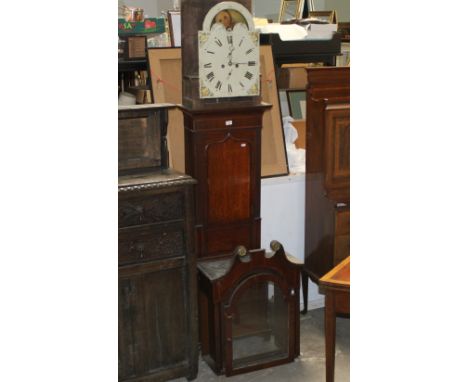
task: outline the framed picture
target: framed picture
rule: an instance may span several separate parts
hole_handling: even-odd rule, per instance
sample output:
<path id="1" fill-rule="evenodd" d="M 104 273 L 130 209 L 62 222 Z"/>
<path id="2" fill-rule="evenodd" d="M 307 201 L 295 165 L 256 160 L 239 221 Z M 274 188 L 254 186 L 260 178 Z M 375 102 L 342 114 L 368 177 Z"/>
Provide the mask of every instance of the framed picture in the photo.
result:
<path id="1" fill-rule="evenodd" d="M 262 101 L 272 105 L 271 109 L 267 110 L 263 115 L 262 126 L 262 150 L 261 148 L 262 161 L 261 174 L 262 178 L 286 175 L 289 173 L 281 112 L 280 102 L 275 73 L 275 65 L 271 45 L 260 45 L 260 52 L 261 86 L 261 93 Z"/>
<path id="2" fill-rule="evenodd" d="M 181 15 L 180 11 L 168 11 L 169 35 L 170 33 L 171 45 L 173 47 L 180 47 L 181 45 Z"/>
<path id="3" fill-rule="evenodd" d="M 310 11 L 309 13 L 309 17 L 317 18 L 332 24 L 336 24 L 337 22 L 337 18 L 335 9 L 331 11 Z"/>
<path id="4" fill-rule="evenodd" d="M 181 48 L 148 48 L 148 60 L 152 92 L 154 102 L 159 103 L 167 103 L 182 104 L 182 73 L 181 52 Z M 184 128 L 183 114 L 181 110 L 177 108 L 168 111 L 168 131 L 167 136 L 169 152 L 169 166 L 180 172 L 185 172 L 185 151 Z"/>
<path id="5" fill-rule="evenodd" d="M 304 0 L 281 0 L 280 7 L 278 22 L 280 23 L 288 20 L 295 19 L 301 19 L 304 8 Z"/>
<path id="6" fill-rule="evenodd" d="M 275 75 L 273 55 L 270 45 L 265 45 L 260 47 L 261 76 L 262 80 L 261 91 L 262 101 L 272 104 L 272 108 L 266 111 L 263 116 L 263 126 L 261 134 L 262 147 L 261 170 L 262 178 L 287 175 L 288 171 L 287 157 L 282 124 L 280 106 Z M 181 48 L 148 48 L 148 58 L 153 97 L 156 103 L 182 103 L 182 81 Z M 180 109 L 169 109 L 168 133 L 169 159 L 170 167 L 185 173 L 185 148 L 183 114 Z"/>
<path id="7" fill-rule="evenodd" d="M 287 91 L 287 95 L 288 105 L 290 113 L 290 116 L 296 120 L 306 120 L 306 91 Z"/>

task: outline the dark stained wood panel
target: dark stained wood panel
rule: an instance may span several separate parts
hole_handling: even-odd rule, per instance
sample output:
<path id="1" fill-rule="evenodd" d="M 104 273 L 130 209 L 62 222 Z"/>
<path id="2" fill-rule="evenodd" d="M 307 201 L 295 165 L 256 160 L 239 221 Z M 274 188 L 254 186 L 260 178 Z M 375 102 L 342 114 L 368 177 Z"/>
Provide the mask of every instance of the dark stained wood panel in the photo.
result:
<path id="1" fill-rule="evenodd" d="M 252 236 L 251 232 L 252 228 L 250 222 L 235 226 L 222 226 L 206 229 L 205 234 L 206 250 L 208 254 L 217 253 L 225 253 L 230 251 L 238 245 L 242 245 L 251 247 L 255 245 L 256 241 L 256 236 Z M 201 257 L 207 257 L 202 255 Z"/>
<path id="2" fill-rule="evenodd" d="M 121 300 L 119 308 L 119 326 L 121 330 L 119 338 L 119 354 L 120 378 L 140 375 L 155 371 L 167 365 L 181 362 L 185 359 L 187 350 L 186 337 L 188 333 L 184 315 L 179 314 L 186 308 L 186 299 L 183 286 L 183 268 L 144 274 L 127 279 L 123 278 L 119 280 L 119 296 Z M 171 284 L 171 288 L 166 287 Z"/>
<path id="3" fill-rule="evenodd" d="M 135 359 L 134 345 L 135 341 L 133 320 L 134 320 L 134 315 L 135 297 L 130 293 L 133 283 L 128 279 L 119 279 L 118 288 L 118 298 L 119 302 L 118 307 L 118 351 L 119 381 L 128 378 L 137 374 Z"/>
<path id="4" fill-rule="evenodd" d="M 244 220 L 250 218 L 250 204 L 251 182 L 250 170 L 251 162 L 252 148 L 251 143 L 228 136 L 226 140 L 208 145 L 206 152 L 207 161 L 208 203 L 208 224 L 221 223 L 229 223 L 235 221 Z"/>
<path id="5" fill-rule="evenodd" d="M 325 162 L 325 183 L 327 189 L 345 188 L 349 188 L 350 170 L 350 120 L 349 105 L 342 107 L 341 105 L 325 109 Z"/>

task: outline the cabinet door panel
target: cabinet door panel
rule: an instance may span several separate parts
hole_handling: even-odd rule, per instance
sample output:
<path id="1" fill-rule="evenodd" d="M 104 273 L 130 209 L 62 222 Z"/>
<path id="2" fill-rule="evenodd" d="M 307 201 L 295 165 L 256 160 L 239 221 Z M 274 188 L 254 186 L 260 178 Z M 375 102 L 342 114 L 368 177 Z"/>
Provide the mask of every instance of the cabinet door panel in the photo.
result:
<path id="1" fill-rule="evenodd" d="M 331 108 L 326 110 L 325 115 L 326 130 L 325 137 L 325 185 L 327 189 L 345 188 L 349 189 L 350 169 L 350 115 L 349 108 Z"/>
<path id="2" fill-rule="evenodd" d="M 134 347 L 133 345 L 135 341 L 132 326 L 126 323 L 134 321 L 135 303 L 132 299 L 131 291 L 132 285 L 132 280 L 127 279 L 119 280 L 118 292 L 119 290 L 118 319 L 118 328 L 119 334 L 118 338 L 119 356 L 118 362 L 119 370 L 119 380 L 136 375 L 135 360 Z"/>
<path id="3" fill-rule="evenodd" d="M 136 375 L 142 375 L 151 373 L 168 366 L 183 362 L 187 357 L 187 340 L 188 334 L 185 310 L 186 300 L 183 283 L 184 279 L 183 268 L 177 268 L 162 271 L 145 273 L 131 278 L 119 278 L 119 379 L 124 379 Z"/>

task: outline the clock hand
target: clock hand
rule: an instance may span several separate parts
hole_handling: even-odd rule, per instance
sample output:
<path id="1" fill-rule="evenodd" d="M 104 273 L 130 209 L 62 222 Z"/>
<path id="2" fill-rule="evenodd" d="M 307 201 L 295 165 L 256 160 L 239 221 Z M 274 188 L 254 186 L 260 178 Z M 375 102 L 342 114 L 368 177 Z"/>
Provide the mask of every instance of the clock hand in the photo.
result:
<path id="1" fill-rule="evenodd" d="M 230 53 L 233 53 L 231 52 L 235 49 L 233 45 L 232 36 L 227 36 L 227 39 Z"/>

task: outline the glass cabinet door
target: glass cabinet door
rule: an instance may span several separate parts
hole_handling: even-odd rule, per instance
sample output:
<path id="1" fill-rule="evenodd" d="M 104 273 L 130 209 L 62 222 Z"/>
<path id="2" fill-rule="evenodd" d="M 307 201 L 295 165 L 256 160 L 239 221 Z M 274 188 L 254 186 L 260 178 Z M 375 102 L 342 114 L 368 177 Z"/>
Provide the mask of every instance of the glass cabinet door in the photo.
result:
<path id="1" fill-rule="evenodd" d="M 226 363 L 226 372 L 247 368 L 288 358 L 290 341 L 290 317 L 289 312 L 290 306 L 289 297 L 278 284 L 272 281 L 264 280 L 257 282 L 251 282 L 243 288 L 239 288 L 231 300 L 231 305 L 226 311 L 227 358 Z"/>

